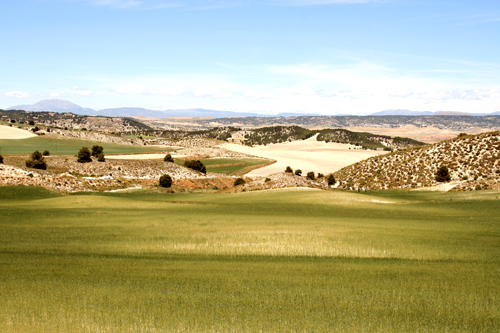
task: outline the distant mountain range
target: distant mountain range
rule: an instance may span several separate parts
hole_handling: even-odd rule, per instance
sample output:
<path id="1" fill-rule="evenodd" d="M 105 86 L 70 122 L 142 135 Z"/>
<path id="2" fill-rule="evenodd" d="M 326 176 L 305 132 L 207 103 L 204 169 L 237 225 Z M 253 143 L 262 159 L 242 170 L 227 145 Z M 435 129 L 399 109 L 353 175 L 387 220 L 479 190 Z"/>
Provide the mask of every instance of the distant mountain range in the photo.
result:
<path id="1" fill-rule="evenodd" d="M 287 117 L 310 116 L 322 116 L 319 114 L 295 113 L 281 113 L 274 115 L 270 115 L 255 113 L 211 110 L 198 108 L 188 109 L 171 109 L 162 111 L 133 107 L 110 108 L 99 110 L 95 110 L 88 108 L 84 108 L 69 101 L 56 99 L 46 99 L 31 105 L 18 105 L 7 108 L 7 110 L 41 111 L 68 112 L 80 115 L 92 115 L 122 117 L 139 117 L 159 118 L 182 117 L 222 118 L 233 117 Z M 392 115 L 399 116 L 417 116 L 440 115 L 476 116 L 495 115 L 500 115 L 500 111 L 489 113 L 468 113 L 449 111 L 439 111 L 435 112 L 427 111 L 415 111 L 400 109 L 394 110 L 386 110 L 369 114 L 373 116 L 388 116 Z M 346 116 L 349 114 L 338 114 L 338 116 Z"/>
<path id="2" fill-rule="evenodd" d="M 219 118 L 232 117 L 288 117 L 292 116 L 317 115 L 319 114 L 292 113 L 282 113 L 275 115 L 268 115 L 256 113 L 244 112 L 221 111 L 197 108 L 189 109 L 172 109 L 160 111 L 142 108 L 132 107 L 110 108 L 98 110 L 97 111 L 89 108 L 84 108 L 69 101 L 54 99 L 46 99 L 31 105 L 18 105 L 7 108 L 7 110 L 42 111 L 65 112 L 69 112 L 80 115 L 92 115 L 122 117 L 137 117 L 135 116 L 154 118 L 187 117 Z"/>
<path id="3" fill-rule="evenodd" d="M 461 116 L 479 116 L 496 115 L 500 115 L 500 111 L 495 112 L 491 113 L 469 113 L 453 111 L 438 111 L 434 112 L 428 111 L 414 111 L 402 109 L 398 109 L 394 110 L 387 110 L 376 112 L 369 115 L 376 116 L 387 116 L 391 115 L 400 116 L 421 116 L 438 115 Z"/>

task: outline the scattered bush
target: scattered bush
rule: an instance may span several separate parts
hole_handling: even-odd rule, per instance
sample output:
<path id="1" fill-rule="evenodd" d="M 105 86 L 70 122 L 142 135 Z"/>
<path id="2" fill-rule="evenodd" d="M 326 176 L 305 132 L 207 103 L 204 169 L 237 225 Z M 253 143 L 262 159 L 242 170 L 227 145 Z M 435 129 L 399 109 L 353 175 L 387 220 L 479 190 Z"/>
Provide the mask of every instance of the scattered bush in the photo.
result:
<path id="1" fill-rule="evenodd" d="M 105 157 L 103 153 L 99 153 L 97 156 L 97 160 L 100 162 L 105 162 Z"/>
<path id="2" fill-rule="evenodd" d="M 199 160 L 187 160 L 184 162 L 184 166 L 193 170 L 202 172 L 202 173 L 206 174 L 206 166 Z"/>
<path id="3" fill-rule="evenodd" d="M 35 124 L 36 123 L 32 120 L 30 120 L 29 123 L 29 125 L 34 126 Z"/>
<path id="4" fill-rule="evenodd" d="M 295 170 L 295 175 L 297 176 L 301 176 L 302 172 L 300 169 L 296 169 L 298 170 Z"/>
<path id="5" fill-rule="evenodd" d="M 47 166 L 43 156 L 39 151 L 35 151 L 35 152 L 31 154 L 30 158 L 25 162 L 26 167 L 38 169 L 42 170 L 46 170 Z"/>
<path id="6" fill-rule="evenodd" d="M 439 182 L 449 182 L 451 179 L 450 172 L 449 174 L 449 169 L 445 166 L 441 166 L 436 173 L 435 178 L 436 181 Z"/>
<path id="7" fill-rule="evenodd" d="M 91 155 L 91 154 L 88 148 L 86 147 L 82 147 L 78 153 L 77 158 L 77 162 L 82 163 L 92 162 Z"/>
<path id="8" fill-rule="evenodd" d="M 308 172 L 306 178 L 311 180 L 315 180 L 315 174 L 312 170 L 311 172 Z"/>
<path id="9" fill-rule="evenodd" d="M 324 176 L 324 174 L 320 173 L 318 173 L 317 178 L 323 178 Z"/>
<path id="10" fill-rule="evenodd" d="M 97 157 L 98 155 L 103 153 L 103 147 L 98 145 L 94 145 L 93 147 L 92 145 L 92 151 L 91 156 L 93 156 Z"/>
<path id="11" fill-rule="evenodd" d="M 171 187 L 172 183 L 172 179 L 170 175 L 166 174 L 165 174 L 161 176 L 159 180 L 159 185 L 162 187 L 167 188 Z"/>
<path id="12" fill-rule="evenodd" d="M 171 154 L 166 154 L 163 160 L 166 162 L 174 162 L 173 158 L 172 158 Z"/>
<path id="13" fill-rule="evenodd" d="M 50 152 L 48 150 L 44 150 L 43 155 L 44 156 L 50 156 Z"/>
<path id="14" fill-rule="evenodd" d="M 244 179 L 242 178 L 237 178 L 234 182 L 233 186 L 235 186 L 244 185 L 246 183 Z"/>
<path id="15" fill-rule="evenodd" d="M 3 163 L 3 159 L 4 160 L 2 155 L 0 155 L 0 163 Z"/>
<path id="16" fill-rule="evenodd" d="M 38 126 L 36 126 L 31 130 L 34 132 L 38 132 L 40 130 Z"/>
<path id="17" fill-rule="evenodd" d="M 293 173 L 293 169 L 289 166 L 287 166 L 285 170 L 286 173 Z"/>
<path id="18" fill-rule="evenodd" d="M 269 178 L 265 178 L 265 182 L 268 182 L 272 180 Z"/>
<path id="19" fill-rule="evenodd" d="M 327 184 L 330 185 L 328 186 L 335 185 L 336 181 L 334 176 L 333 174 L 329 174 L 326 179 L 327 180 Z"/>

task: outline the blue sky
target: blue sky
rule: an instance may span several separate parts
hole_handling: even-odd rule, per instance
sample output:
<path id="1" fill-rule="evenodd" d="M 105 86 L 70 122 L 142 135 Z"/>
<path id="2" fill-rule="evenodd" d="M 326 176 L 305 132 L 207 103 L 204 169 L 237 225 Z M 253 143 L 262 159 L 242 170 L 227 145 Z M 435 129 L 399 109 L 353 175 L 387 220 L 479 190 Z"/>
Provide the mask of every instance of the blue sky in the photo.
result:
<path id="1" fill-rule="evenodd" d="M 158 109 L 201 108 L 274 114 L 280 112 L 300 112 L 330 115 L 342 113 L 365 114 L 388 109 L 402 109 L 434 111 L 491 112 L 500 111 L 500 1 L 492 0 L 246 0 L 2 0 L 0 4 L 2 23 L 0 30 L 0 109 L 50 98 L 69 100 L 79 105 L 96 109 L 125 106 Z"/>

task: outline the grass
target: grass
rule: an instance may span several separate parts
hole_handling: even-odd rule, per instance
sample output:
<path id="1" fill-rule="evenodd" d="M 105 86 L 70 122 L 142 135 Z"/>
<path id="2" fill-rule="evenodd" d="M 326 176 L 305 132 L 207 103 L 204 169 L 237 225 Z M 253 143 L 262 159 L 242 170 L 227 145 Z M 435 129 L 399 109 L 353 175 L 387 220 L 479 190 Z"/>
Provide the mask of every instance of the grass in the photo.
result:
<path id="1" fill-rule="evenodd" d="M 145 146 L 129 146 L 95 142 L 95 141 L 72 139 L 58 139 L 41 136 L 25 139 L 8 139 L 0 140 L 0 154 L 21 154 L 32 153 L 37 150 L 41 152 L 48 149 L 52 155 L 76 155 L 80 149 L 85 146 L 90 149 L 93 145 L 100 145 L 104 147 L 105 154 L 134 153 L 152 152 L 165 151 L 170 149 Z"/>
<path id="2" fill-rule="evenodd" d="M 144 192 L 61 196 L 41 189 L 24 187 L 0 187 L 0 332 L 100 331 L 166 332 L 297 332 L 301 331 L 340 332 L 492 332 L 500 330 L 500 245 L 499 192 L 455 193 L 405 192 L 401 191 L 357 193 L 308 190 L 280 190 L 233 194 L 175 194 Z"/>
<path id="3" fill-rule="evenodd" d="M 269 160 L 262 159 L 248 158 L 210 158 L 208 159 L 201 159 L 202 163 L 206 166 L 208 172 L 225 174 L 230 175 L 243 174 L 247 172 L 251 171 L 252 167 L 269 163 Z M 175 162 L 180 165 L 184 165 L 184 160 L 176 159 Z"/>

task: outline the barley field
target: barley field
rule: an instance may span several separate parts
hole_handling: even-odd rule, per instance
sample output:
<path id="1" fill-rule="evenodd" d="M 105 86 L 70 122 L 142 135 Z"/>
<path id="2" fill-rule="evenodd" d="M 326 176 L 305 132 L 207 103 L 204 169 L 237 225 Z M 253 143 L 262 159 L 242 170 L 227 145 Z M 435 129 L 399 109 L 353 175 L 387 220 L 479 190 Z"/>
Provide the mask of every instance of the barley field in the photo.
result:
<path id="1" fill-rule="evenodd" d="M 94 193 L 60 196 L 40 188 L 0 186 L 0 332 L 498 332 L 500 326 L 500 192 L 488 191 L 453 193 L 392 191 L 360 193 L 303 189 L 289 189 L 232 194 L 172 194 L 164 192 Z"/>

